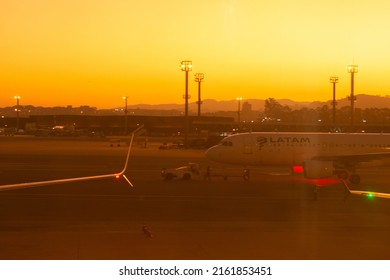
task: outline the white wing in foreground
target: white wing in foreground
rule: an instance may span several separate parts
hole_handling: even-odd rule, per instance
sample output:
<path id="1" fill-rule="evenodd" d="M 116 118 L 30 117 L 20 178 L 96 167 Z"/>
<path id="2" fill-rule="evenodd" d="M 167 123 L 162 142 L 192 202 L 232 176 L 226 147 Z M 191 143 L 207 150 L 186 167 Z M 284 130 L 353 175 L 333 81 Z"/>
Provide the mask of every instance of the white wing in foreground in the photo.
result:
<path id="1" fill-rule="evenodd" d="M 50 185 L 64 183 L 77 182 L 84 181 L 101 179 L 108 178 L 118 178 L 123 177 L 129 185 L 133 187 L 133 185 L 124 173 L 126 172 L 130 155 L 133 140 L 135 136 L 143 127 L 142 125 L 133 131 L 129 145 L 127 155 L 123 169 L 120 172 L 116 173 L 99 175 L 73 178 L 62 179 L 43 181 L 36 182 L 22 183 L 4 185 L 0 185 L 0 191 L 3 191 L 13 189 L 29 188 L 32 187 Z"/>
<path id="2" fill-rule="evenodd" d="M 371 198 L 377 197 L 381 198 L 385 198 L 390 199 L 390 193 L 386 193 L 372 192 L 366 191 L 350 190 L 349 193 L 351 194 L 358 195 L 362 195 Z"/>
<path id="3" fill-rule="evenodd" d="M 390 199 L 390 193 L 384 193 L 367 191 L 355 190 L 351 190 L 348 186 L 347 182 L 345 180 L 341 180 L 345 188 L 346 193 L 345 198 L 349 195 L 358 195 L 365 196 L 369 198 L 374 198 L 378 197 L 379 198 L 383 198 Z"/>

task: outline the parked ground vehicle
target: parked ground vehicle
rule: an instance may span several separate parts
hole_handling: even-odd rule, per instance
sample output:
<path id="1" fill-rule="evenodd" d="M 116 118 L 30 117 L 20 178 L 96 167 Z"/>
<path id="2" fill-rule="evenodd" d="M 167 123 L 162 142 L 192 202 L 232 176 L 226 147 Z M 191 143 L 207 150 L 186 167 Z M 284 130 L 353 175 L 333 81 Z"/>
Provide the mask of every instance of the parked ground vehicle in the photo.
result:
<path id="1" fill-rule="evenodd" d="M 197 178 L 195 177 L 201 178 L 201 174 L 200 169 L 198 164 L 194 163 L 189 163 L 185 166 L 183 166 L 176 168 L 163 168 L 161 172 L 161 176 L 166 180 L 171 180 L 175 178 L 181 179 L 184 180 L 189 180 L 192 178 Z"/>
<path id="2" fill-rule="evenodd" d="M 188 180 L 196 178 L 199 179 L 209 180 L 214 177 L 220 177 L 226 180 L 230 177 L 242 177 L 247 182 L 250 178 L 250 173 L 249 169 L 245 168 L 244 170 L 240 169 L 212 168 L 209 166 L 202 170 L 197 163 L 189 163 L 185 166 L 183 166 L 176 168 L 163 168 L 161 172 L 161 176 L 162 176 L 164 180 L 171 180 L 176 178 L 184 180 Z"/>
<path id="3" fill-rule="evenodd" d="M 242 177 L 247 182 L 250 178 L 250 171 L 248 168 L 242 169 L 244 170 L 238 169 L 229 169 L 229 170 L 222 168 L 216 169 L 209 166 L 208 166 L 204 175 L 204 179 L 208 179 L 209 180 L 213 177 L 220 177 L 224 179 L 224 180 L 228 180 L 228 178 L 237 177 L 241 178 Z"/>

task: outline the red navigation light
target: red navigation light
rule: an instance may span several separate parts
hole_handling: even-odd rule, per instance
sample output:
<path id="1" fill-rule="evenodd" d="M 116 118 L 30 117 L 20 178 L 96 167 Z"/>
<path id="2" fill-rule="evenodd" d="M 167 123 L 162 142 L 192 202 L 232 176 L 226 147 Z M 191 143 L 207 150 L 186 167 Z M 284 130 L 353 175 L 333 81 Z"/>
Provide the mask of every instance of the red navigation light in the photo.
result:
<path id="1" fill-rule="evenodd" d="M 303 173 L 303 166 L 299 165 L 295 165 L 297 166 L 292 166 L 292 169 L 293 173 Z"/>
<path id="2" fill-rule="evenodd" d="M 115 178 L 118 179 L 120 178 L 120 175 L 116 175 Z"/>

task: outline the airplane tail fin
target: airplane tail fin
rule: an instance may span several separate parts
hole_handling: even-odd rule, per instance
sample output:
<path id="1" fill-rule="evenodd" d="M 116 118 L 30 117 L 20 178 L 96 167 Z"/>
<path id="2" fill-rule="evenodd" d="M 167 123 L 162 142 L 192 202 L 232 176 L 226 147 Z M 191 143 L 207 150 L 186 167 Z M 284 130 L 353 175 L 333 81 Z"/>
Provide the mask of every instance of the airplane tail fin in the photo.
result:
<path id="1" fill-rule="evenodd" d="M 102 179 L 105 178 L 118 178 L 123 177 L 130 186 L 133 187 L 133 185 L 126 175 L 124 174 L 127 169 L 131 150 L 134 138 L 142 131 L 144 125 L 142 125 L 132 132 L 131 139 L 129 145 L 125 162 L 123 169 L 118 173 L 98 175 L 92 176 L 81 177 L 62 179 L 43 181 L 25 183 L 21 183 L 4 185 L 0 185 L 0 191 L 15 189 L 29 188 L 32 187 L 50 185 L 65 183 L 74 182 Z"/>

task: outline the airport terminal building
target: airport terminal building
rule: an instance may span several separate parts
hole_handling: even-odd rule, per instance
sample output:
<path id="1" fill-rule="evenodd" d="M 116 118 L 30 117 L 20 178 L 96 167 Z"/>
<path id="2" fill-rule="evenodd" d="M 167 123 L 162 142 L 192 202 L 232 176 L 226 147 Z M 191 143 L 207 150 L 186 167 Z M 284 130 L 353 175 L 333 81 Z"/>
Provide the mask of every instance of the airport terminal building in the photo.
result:
<path id="1" fill-rule="evenodd" d="M 20 133 L 41 136 L 105 136 L 124 135 L 129 133 L 140 125 L 144 125 L 148 136 L 153 137 L 182 137 L 186 130 L 186 120 L 184 116 L 163 116 L 121 115 L 53 114 L 48 114 L 44 115 L 37 115 L 23 116 L 19 118 L 13 117 L 4 117 L 0 118 L 0 134 L 7 134 L 7 131 L 15 132 L 18 127 Z M 342 123 L 335 125 L 325 122 L 315 122 L 297 123 L 273 121 L 263 122 L 256 121 L 248 122 L 243 121 L 238 124 L 233 117 L 217 116 L 188 116 L 188 136 L 194 138 L 207 138 L 217 136 L 226 135 L 237 132 L 264 131 L 325 132 L 350 132 L 350 123 Z M 354 132 L 381 133 L 390 133 L 390 126 L 385 123 L 362 123 L 354 126 Z"/>
<path id="2" fill-rule="evenodd" d="M 0 119 L 0 127 L 7 128 L 18 128 L 26 133 L 44 136 L 49 133 L 52 133 L 51 129 L 56 128 L 58 133 L 62 130 L 63 133 L 67 132 L 76 134 L 108 136 L 111 135 L 123 135 L 128 133 L 140 125 L 143 124 L 149 136 L 173 136 L 182 135 L 185 131 L 186 119 L 182 116 L 146 116 L 130 115 L 126 116 L 110 115 L 73 115 L 33 115 L 21 118 L 9 117 Z M 201 135 L 205 136 L 219 134 L 227 131 L 231 131 L 234 126 L 234 118 L 227 117 L 205 116 L 188 116 L 189 134 L 194 136 Z"/>

